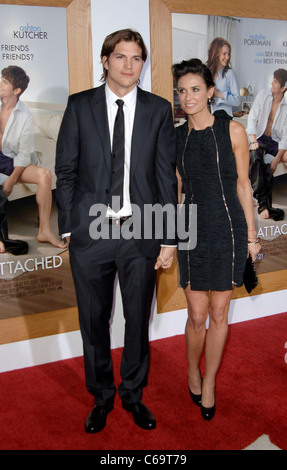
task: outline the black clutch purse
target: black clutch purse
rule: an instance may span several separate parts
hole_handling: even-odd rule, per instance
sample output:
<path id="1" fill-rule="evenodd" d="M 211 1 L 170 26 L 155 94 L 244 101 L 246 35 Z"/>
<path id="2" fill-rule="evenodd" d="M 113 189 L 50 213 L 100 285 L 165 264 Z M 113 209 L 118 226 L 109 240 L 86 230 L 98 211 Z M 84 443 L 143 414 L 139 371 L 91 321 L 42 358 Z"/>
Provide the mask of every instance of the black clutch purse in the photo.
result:
<path id="1" fill-rule="evenodd" d="M 248 259 L 247 257 L 246 265 L 244 273 L 244 280 L 243 278 L 244 285 L 248 293 L 252 293 L 251 292 L 258 284 L 258 279 L 257 275 L 251 255 L 249 255 Z"/>

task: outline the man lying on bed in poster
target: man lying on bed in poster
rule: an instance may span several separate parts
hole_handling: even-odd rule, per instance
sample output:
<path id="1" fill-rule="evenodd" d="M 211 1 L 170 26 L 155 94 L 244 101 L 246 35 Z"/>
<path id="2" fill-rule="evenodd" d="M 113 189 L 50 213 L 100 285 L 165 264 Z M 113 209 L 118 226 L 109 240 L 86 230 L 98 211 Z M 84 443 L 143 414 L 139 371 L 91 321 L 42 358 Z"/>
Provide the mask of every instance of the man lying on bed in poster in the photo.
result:
<path id="1" fill-rule="evenodd" d="M 257 94 L 248 117 L 247 133 L 250 140 L 250 178 L 254 196 L 258 202 L 258 212 L 263 219 L 283 220 L 284 216 L 284 210 L 272 207 L 272 191 L 273 175 L 279 162 L 287 163 L 287 103 L 284 95 L 287 88 L 287 71 L 284 69 L 278 69 L 274 73 L 270 89 L 262 90 Z M 265 164 L 263 158 L 266 153 L 274 156 L 270 164 Z"/>

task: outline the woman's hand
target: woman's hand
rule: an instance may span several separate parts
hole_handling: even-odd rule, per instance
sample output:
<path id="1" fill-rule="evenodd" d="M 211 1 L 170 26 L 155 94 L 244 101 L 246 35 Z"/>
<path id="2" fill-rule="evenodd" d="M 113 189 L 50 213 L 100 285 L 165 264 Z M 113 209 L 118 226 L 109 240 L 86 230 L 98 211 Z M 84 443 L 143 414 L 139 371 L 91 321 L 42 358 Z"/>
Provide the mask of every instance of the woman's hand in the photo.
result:
<path id="1" fill-rule="evenodd" d="M 214 91 L 214 96 L 220 98 L 224 100 L 225 98 L 221 91 L 215 88 Z"/>
<path id="2" fill-rule="evenodd" d="M 248 241 L 248 255 L 250 254 L 252 258 L 253 261 L 255 261 L 257 257 L 261 250 L 261 246 L 259 242 L 258 241 L 252 242 L 253 241 Z"/>

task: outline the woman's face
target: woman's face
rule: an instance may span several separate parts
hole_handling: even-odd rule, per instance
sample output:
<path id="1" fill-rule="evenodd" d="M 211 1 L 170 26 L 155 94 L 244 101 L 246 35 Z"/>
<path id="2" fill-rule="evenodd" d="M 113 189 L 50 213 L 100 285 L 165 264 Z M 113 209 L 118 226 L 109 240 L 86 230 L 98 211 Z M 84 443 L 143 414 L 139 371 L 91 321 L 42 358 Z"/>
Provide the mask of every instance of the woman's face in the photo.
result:
<path id="1" fill-rule="evenodd" d="M 207 108 L 207 104 L 208 100 L 213 96 L 214 87 L 207 88 L 206 84 L 204 80 L 200 75 L 196 74 L 188 73 L 182 77 L 178 80 L 177 91 L 181 107 L 187 115 L 194 115 L 199 113 Z"/>
<path id="2" fill-rule="evenodd" d="M 230 50 L 229 46 L 225 45 L 220 49 L 219 58 L 218 56 L 219 64 L 222 67 L 220 68 L 227 66 L 230 59 Z"/>

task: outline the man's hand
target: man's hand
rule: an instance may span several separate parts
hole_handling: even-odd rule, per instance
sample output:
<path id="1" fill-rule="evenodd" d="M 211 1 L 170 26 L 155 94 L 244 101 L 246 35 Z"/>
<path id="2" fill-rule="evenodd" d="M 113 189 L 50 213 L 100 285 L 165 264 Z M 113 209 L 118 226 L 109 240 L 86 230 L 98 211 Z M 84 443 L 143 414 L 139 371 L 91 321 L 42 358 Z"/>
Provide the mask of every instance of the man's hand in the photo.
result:
<path id="1" fill-rule="evenodd" d="M 64 243 L 65 243 L 68 247 L 70 243 L 70 237 L 71 236 L 67 235 L 63 238 Z"/>
<path id="2" fill-rule="evenodd" d="M 173 261 L 176 248 L 177 247 L 162 247 L 161 250 L 154 267 L 156 270 L 160 268 L 166 269 L 171 267 Z"/>

